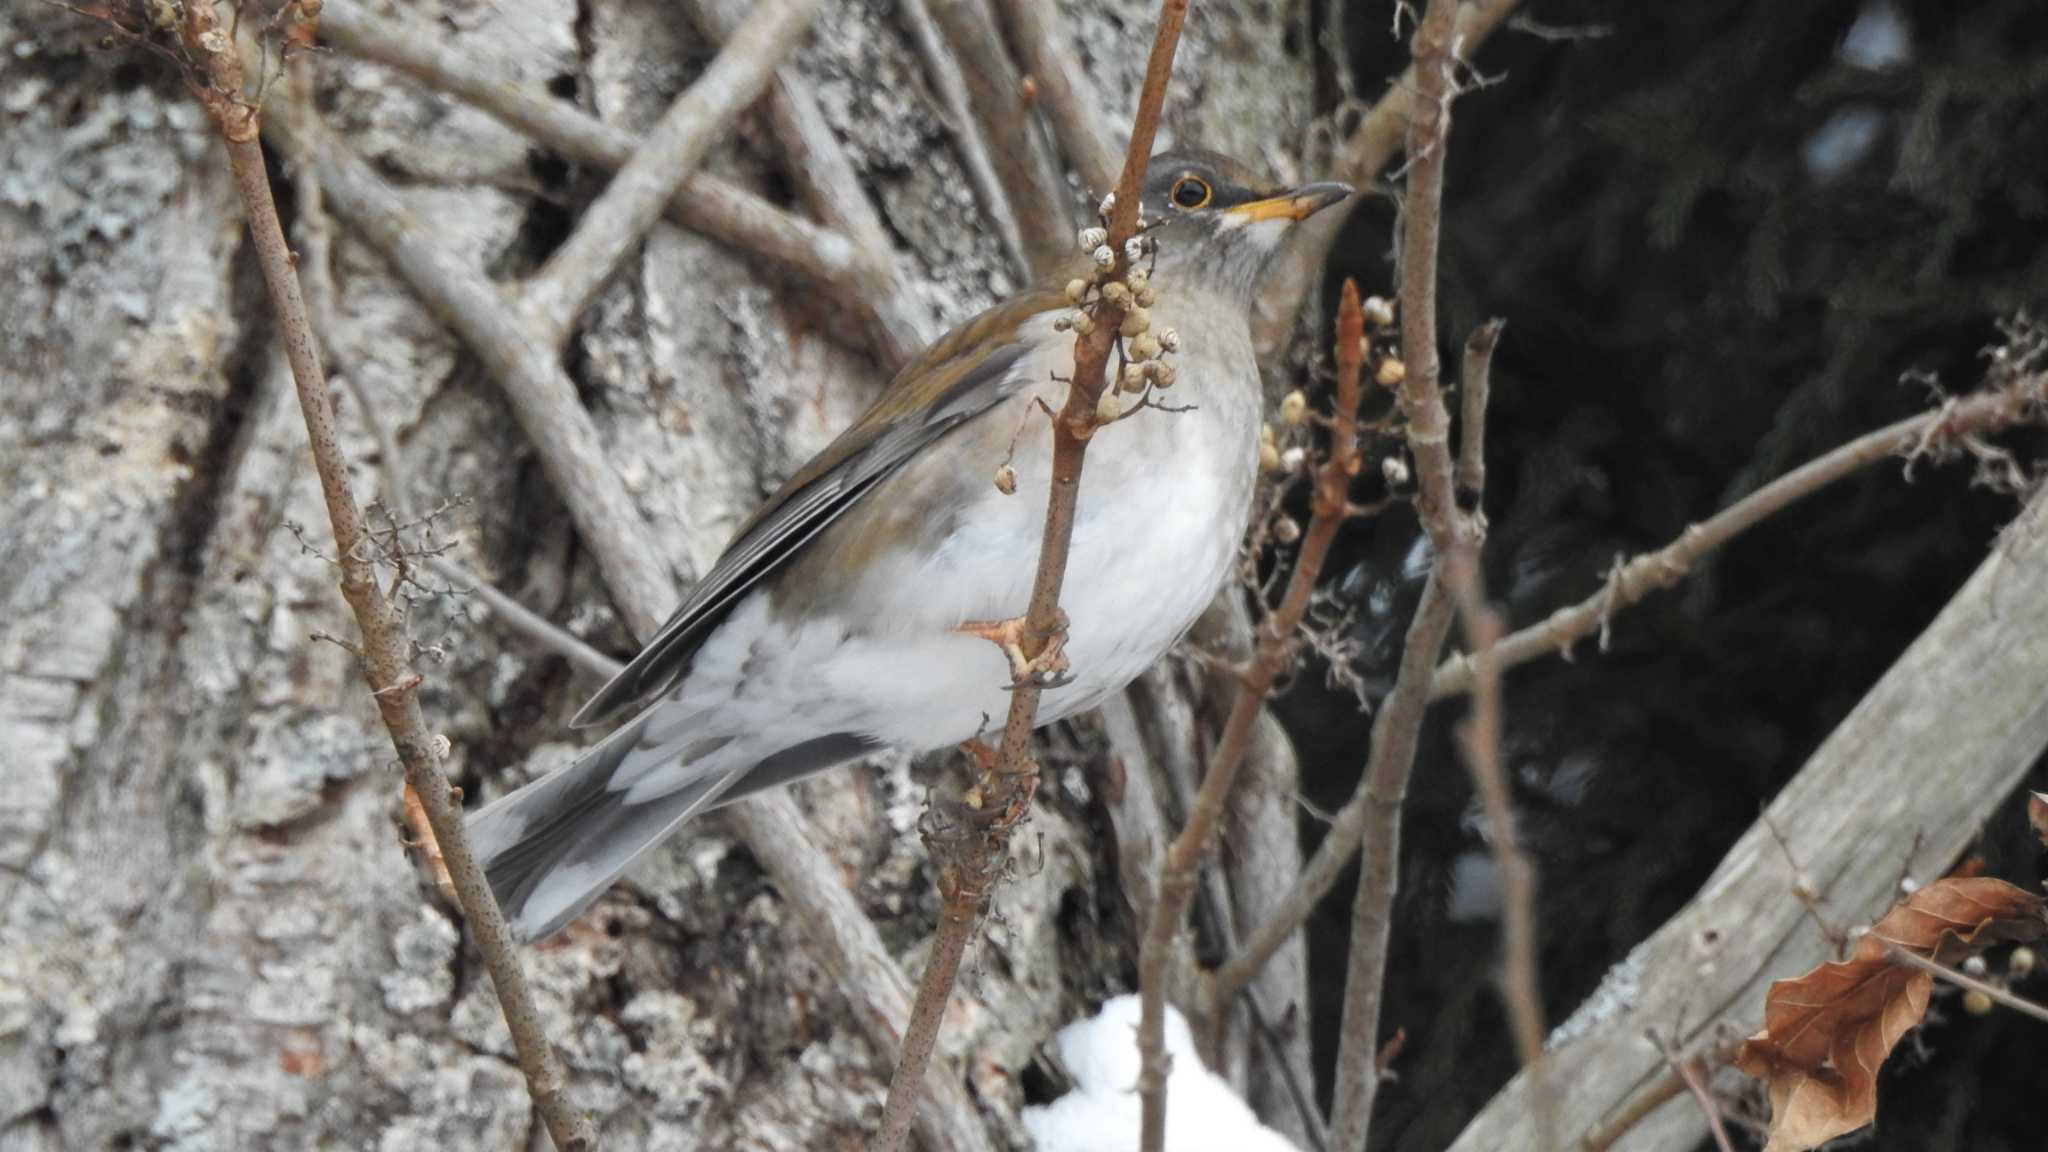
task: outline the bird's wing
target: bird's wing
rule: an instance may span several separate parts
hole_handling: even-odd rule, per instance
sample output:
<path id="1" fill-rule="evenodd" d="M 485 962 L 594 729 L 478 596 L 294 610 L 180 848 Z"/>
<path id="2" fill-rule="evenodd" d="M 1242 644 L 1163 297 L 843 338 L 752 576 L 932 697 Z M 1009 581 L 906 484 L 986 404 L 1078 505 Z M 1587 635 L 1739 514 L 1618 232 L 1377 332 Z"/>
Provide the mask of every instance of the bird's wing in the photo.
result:
<path id="1" fill-rule="evenodd" d="M 873 407 L 792 477 L 751 518 L 667 622 L 629 664 L 580 710 L 571 725 L 593 725 L 631 705 L 645 702 L 666 691 L 687 668 L 695 650 L 742 595 L 799 552 L 818 533 L 918 451 L 1028 383 L 1015 370 L 1029 348 L 1016 339 L 1028 320 L 1066 304 L 1060 291 L 1039 289 L 985 312 L 948 333 L 904 368 Z"/>

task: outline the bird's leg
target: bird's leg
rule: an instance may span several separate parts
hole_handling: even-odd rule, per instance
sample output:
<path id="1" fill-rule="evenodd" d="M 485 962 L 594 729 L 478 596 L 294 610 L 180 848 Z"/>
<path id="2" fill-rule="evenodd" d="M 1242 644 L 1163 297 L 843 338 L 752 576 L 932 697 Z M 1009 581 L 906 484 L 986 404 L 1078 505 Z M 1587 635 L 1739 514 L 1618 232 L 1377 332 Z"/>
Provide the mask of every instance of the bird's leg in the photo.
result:
<path id="1" fill-rule="evenodd" d="M 1032 632 L 1025 617 L 964 622 L 954 630 L 958 633 L 983 639 L 995 644 L 1002 650 L 1010 665 L 1013 686 L 1028 685 L 1043 689 L 1059 687 L 1071 681 L 1064 649 L 1069 620 L 1062 610 L 1050 634 L 1041 636 Z M 1043 645 L 1035 656 L 1026 654 L 1024 643 L 1027 639 L 1042 639 Z"/>

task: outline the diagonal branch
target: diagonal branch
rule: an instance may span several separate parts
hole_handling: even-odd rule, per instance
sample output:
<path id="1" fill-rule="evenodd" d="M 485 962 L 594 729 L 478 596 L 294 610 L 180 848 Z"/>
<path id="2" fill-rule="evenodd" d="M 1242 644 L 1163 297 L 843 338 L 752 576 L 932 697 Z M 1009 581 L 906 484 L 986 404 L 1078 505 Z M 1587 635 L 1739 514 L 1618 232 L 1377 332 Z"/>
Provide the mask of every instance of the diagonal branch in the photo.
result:
<path id="1" fill-rule="evenodd" d="M 1542 622 L 1509 635 L 1492 648 L 1491 656 L 1503 671 L 1555 652 L 1568 657 L 1574 644 L 1605 630 L 1614 613 L 1682 580 L 1701 559 L 1763 521 L 1836 482 L 1884 460 L 1946 452 L 1979 435 L 2008 428 L 2041 414 L 2048 379 L 2037 377 L 1955 400 L 1933 411 L 1889 425 L 1840 446 L 1773 481 L 1701 523 L 1690 526 L 1666 547 L 1635 557 L 1619 565 L 1600 592 L 1575 605 L 1557 611 Z M 1473 684 L 1473 654 L 1453 656 L 1438 669 L 1431 687 L 1432 701 L 1468 692 Z"/>
<path id="2" fill-rule="evenodd" d="M 312 325 L 271 193 L 254 106 L 243 100 L 243 71 L 235 39 L 222 28 L 212 0 L 186 0 L 181 31 L 189 51 L 207 64 L 206 85 L 199 94 L 221 133 L 290 364 L 343 575 L 341 589 L 360 630 L 362 671 L 404 768 L 407 785 L 423 807 L 467 923 L 484 958 L 534 1104 L 556 1147 L 568 1152 L 595 1148 L 595 1131 L 587 1115 L 574 1112 L 566 1097 L 566 1075 L 540 1027 L 537 1006 L 525 981 L 515 945 L 467 839 L 459 808 L 441 768 L 437 741 L 426 725 L 416 692 L 423 679 L 408 666 L 404 622 L 383 592 L 375 568 L 376 551 L 350 486 Z"/>
<path id="3" fill-rule="evenodd" d="M 522 304 L 548 346 L 560 349 L 582 314 L 632 249 L 636 248 L 714 142 L 769 85 L 774 72 L 807 33 L 821 0 L 762 0 L 707 67 L 676 101 L 580 220 L 574 232 L 526 283 Z"/>
<path id="4" fill-rule="evenodd" d="M 770 123 L 784 150 L 788 177 L 817 216 L 852 240 L 865 268 L 863 282 L 870 301 L 862 315 L 869 318 L 878 360 L 891 372 L 902 366 L 932 335 L 926 312 L 912 300 L 893 267 L 893 243 L 889 230 L 867 197 L 864 185 L 817 102 L 810 85 L 794 68 L 786 67 L 777 73 L 766 99 Z M 700 24 L 727 38 L 733 34 L 750 8 L 743 0 L 692 0 Z"/>
<path id="5" fill-rule="evenodd" d="M 447 44 L 446 38 L 404 16 L 368 16 L 354 0 L 324 0 L 320 29 L 324 40 L 339 51 L 398 70 L 428 88 L 464 100 L 544 145 L 580 163 L 607 170 L 622 169 L 640 144 L 629 131 L 584 113 L 570 103 L 509 83 L 498 73 Z M 815 284 L 857 314 L 871 313 L 873 271 L 865 254 L 847 237 L 791 214 L 744 188 L 708 172 L 691 173 L 666 209 L 675 223 L 768 259 Z"/>

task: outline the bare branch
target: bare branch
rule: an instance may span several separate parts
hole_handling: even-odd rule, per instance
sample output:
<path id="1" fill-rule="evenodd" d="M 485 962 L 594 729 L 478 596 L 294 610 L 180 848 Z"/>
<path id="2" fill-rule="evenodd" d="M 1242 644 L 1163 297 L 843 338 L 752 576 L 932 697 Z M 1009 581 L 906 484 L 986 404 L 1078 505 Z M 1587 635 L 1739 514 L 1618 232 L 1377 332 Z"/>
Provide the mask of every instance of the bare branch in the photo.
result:
<path id="1" fill-rule="evenodd" d="M 1064 153 L 1091 194 L 1098 194 L 1110 188 L 1117 175 L 1117 154 L 1095 115 L 1100 101 L 1081 91 L 1087 76 L 1071 50 L 1054 0 L 998 0 L 1031 81 L 1036 87 L 1040 104 L 1046 109 Z"/>
<path id="2" fill-rule="evenodd" d="M 1042 686 L 1028 665 L 1015 684 L 997 756 L 971 794 L 963 817 L 971 826 L 945 844 L 929 836 L 942 899 L 940 934 L 922 980 L 875 1146 L 881 1152 L 900 1149 L 914 1108 L 909 1088 L 922 1080 L 964 945 L 999 870 L 1011 830 L 1028 812 L 1039 779 L 1030 744 Z M 1075 339 L 1074 368 L 1064 405 L 1052 421 L 1052 477 L 1046 522 L 1027 612 L 1019 623 L 1022 653 L 1032 664 L 1051 652 L 1065 625 L 1058 603 L 1066 571 L 1085 452 L 1099 422 L 1098 408 L 1124 308 L 1105 297 L 1098 307 L 1091 330 Z M 1113 259 L 1105 274 L 1121 276 L 1132 263 L 1126 243 L 1136 236 L 1140 189 L 1148 164 L 1188 0 L 1163 0 L 1129 147 L 1106 235 Z"/>
<path id="3" fill-rule="evenodd" d="M 1460 451 L 1454 474 L 1456 489 L 1462 504 L 1475 515 L 1482 515 L 1481 502 L 1486 480 L 1486 465 L 1484 449 L 1492 356 L 1505 322 L 1496 318 L 1475 329 L 1466 341 L 1459 383 L 1461 404 Z"/>
<path id="4" fill-rule="evenodd" d="M 549 347 L 561 348 L 580 316 L 632 249 L 637 247 L 714 142 L 768 86 L 775 71 L 806 34 L 820 6 L 820 0 L 761 0 L 708 66 L 678 99 L 585 213 L 573 233 L 527 281 L 522 303 Z"/>
<path id="5" fill-rule="evenodd" d="M 207 62 L 207 85 L 200 97 L 220 129 L 291 368 L 343 573 L 341 590 L 355 617 L 361 637 L 361 665 L 372 696 L 404 766 L 407 784 L 421 805 L 499 999 L 531 1097 L 556 1146 L 566 1151 L 595 1148 L 595 1133 L 588 1117 L 573 1110 L 566 1098 L 566 1075 L 540 1027 L 537 1008 L 523 976 L 516 948 L 469 844 L 459 811 L 441 767 L 438 743 L 427 727 L 416 695 L 421 678 L 408 667 L 403 622 L 380 587 L 374 566 L 375 550 L 350 487 L 311 323 L 273 201 L 259 137 L 256 109 L 242 100 L 243 72 L 235 40 L 221 25 L 212 0 L 186 0 L 182 32 L 188 49 Z"/>
<path id="6" fill-rule="evenodd" d="M 1959 988 L 1981 994 L 1993 1002 L 2048 1024 L 2048 1007 L 2016 995 L 2004 988 L 1975 978 L 1932 959 L 1890 944 L 1886 950 L 1887 958 L 1894 962 L 1919 969 Z"/>
<path id="7" fill-rule="evenodd" d="M 911 299 L 893 268 L 893 244 L 889 230 L 866 195 L 865 187 L 812 93 L 810 85 L 791 67 L 779 71 L 766 99 L 771 125 L 784 150 L 788 177 L 818 217 L 853 240 L 864 268 L 863 283 L 870 300 L 863 315 L 872 316 L 871 338 L 882 366 L 892 371 L 900 367 L 933 336 L 924 310 Z M 700 22 L 729 38 L 751 8 L 744 0 L 692 0 Z"/>
<path id="8" fill-rule="evenodd" d="M 368 16 L 354 0 L 323 0 L 322 37 L 339 51 L 398 70 L 429 88 L 460 98 L 573 160 L 609 171 L 623 168 L 640 144 L 630 132 L 579 111 L 574 105 L 506 81 L 501 72 L 472 59 L 408 17 L 393 15 Z M 875 269 L 848 236 L 821 228 L 712 173 L 692 173 L 666 207 L 670 217 L 680 225 L 768 259 L 825 289 L 837 302 L 860 315 L 873 314 Z"/>
<path id="9" fill-rule="evenodd" d="M 1493 657 L 1504 671 L 1554 652 L 1568 654 L 1575 643 L 1600 632 L 1615 613 L 1684 578 L 1703 557 L 1786 508 L 1871 465 L 1888 459 L 1943 453 L 1972 438 L 2038 418 L 2048 397 L 2048 375 L 2020 376 L 2002 387 L 1954 400 L 1933 411 L 1879 429 L 1840 446 L 1777 479 L 1701 523 L 1689 527 L 1666 547 L 1621 563 L 1600 592 L 1573 606 L 1559 610 L 1542 622 L 1509 635 L 1493 648 Z M 1431 688 L 1432 701 L 1469 691 L 1473 683 L 1473 656 L 1452 656 L 1437 670 Z"/>

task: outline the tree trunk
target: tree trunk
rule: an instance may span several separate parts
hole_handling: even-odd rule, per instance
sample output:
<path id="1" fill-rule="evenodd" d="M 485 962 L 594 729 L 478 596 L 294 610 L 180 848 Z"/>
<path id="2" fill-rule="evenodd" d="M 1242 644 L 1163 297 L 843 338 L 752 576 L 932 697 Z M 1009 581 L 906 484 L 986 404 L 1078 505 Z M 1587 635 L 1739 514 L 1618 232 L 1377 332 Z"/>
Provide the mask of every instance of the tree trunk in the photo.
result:
<path id="1" fill-rule="evenodd" d="M 319 1147 L 497 1149 L 543 1144 L 491 993 L 452 919 L 408 863 L 397 815 L 399 782 L 346 648 L 349 626 L 321 540 L 318 491 L 215 140 L 169 66 L 135 48 L 93 49 L 104 31 L 55 6 L 0 11 L 0 79 L 0 266 L 10 287 L 0 368 L 0 733 L 0 1149 Z M 596 1114 L 606 1147 L 855 1148 L 879 1112 L 887 1074 L 763 874 L 714 820 L 675 838 L 567 936 L 529 952 L 530 971 L 580 1105 Z M 587 317 L 565 360 L 680 587 L 705 568 L 753 505 L 874 397 L 885 375 L 818 296 L 720 243 L 662 224 Z M 397 432 L 406 506 L 430 511 L 452 557 L 615 655 L 626 634 L 496 389 L 427 308 L 339 225 L 330 359 L 359 492 L 392 500 L 369 417 Z M 1040 1041 L 1128 981 L 1135 925 L 1119 916 L 1119 875 L 1077 760 L 1057 769 L 942 1037 L 1002 1144 L 1018 1147 L 1023 1075 Z M 973 194 L 894 4 L 830 4 L 796 63 L 848 153 L 936 332 L 1019 283 Z M 375 162 L 438 241 L 507 280 L 536 266 L 604 176 L 564 166 L 494 119 L 374 65 L 321 55 L 321 107 L 353 146 Z M 656 0 L 542 0 L 484 7 L 451 0 L 404 10 L 518 84 L 573 92 L 602 119 L 643 130 L 717 46 Z M 428 717 L 451 742 L 450 768 L 479 803 L 563 762 L 577 739 L 564 722 L 597 681 L 503 629 L 472 598 L 437 593 L 413 606 Z M 1266 4 L 1197 4 L 1168 121 L 1174 135 L 1286 169 L 1297 163 L 1310 76 Z M 848 882 L 913 974 L 935 910 L 916 830 L 926 774 L 885 757 L 798 789 Z M 1125 0 L 1065 12 L 1110 126 L 1129 118 L 1152 4 Z M 714 151 L 708 167 L 782 201 L 793 185 L 766 122 L 750 116 Z"/>

